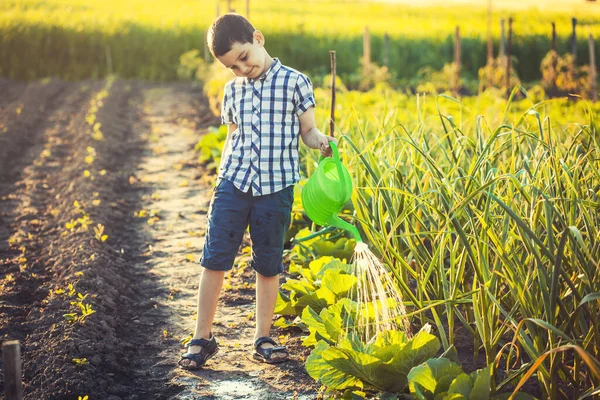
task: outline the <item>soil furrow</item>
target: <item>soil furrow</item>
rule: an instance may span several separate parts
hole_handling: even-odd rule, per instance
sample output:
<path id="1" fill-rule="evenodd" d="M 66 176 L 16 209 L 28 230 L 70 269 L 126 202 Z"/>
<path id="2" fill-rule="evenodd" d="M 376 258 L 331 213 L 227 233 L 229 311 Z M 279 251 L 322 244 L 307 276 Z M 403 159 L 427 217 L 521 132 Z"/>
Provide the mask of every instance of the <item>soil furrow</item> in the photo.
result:
<path id="1" fill-rule="evenodd" d="M 105 399 L 307 399 L 315 396 L 317 385 L 305 374 L 303 362 L 309 351 L 300 346 L 300 331 L 273 329 L 272 333 L 292 351 L 291 361 L 278 367 L 255 362 L 250 355 L 254 324 L 254 273 L 247 265 L 250 243 L 246 237 L 233 270 L 227 275 L 214 328 L 222 350 L 204 369 L 194 372 L 182 371 L 176 364 L 183 347 L 180 342 L 193 332 L 199 274 L 201 269 L 197 261 L 203 245 L 207 211 L 215 175 L 199 166 L 194 147 L 201 135 L 220 122 L 210 112 L 200 89 L 183 84 L 153 85 L 110 79 L 103 81 L 71 83 L 53 81 L 28 85 L 0 80 L 0 89 L 10 94 L 0 102 L 0 126 L 8 129 L 0 135 L 0 196 L 0 260 L 2 264 L 0 291 L 0 333 L 3 338 L 18 339 L 22 342 L 23 378 L 27 399 L 77 399 L 79 395 Z"/>

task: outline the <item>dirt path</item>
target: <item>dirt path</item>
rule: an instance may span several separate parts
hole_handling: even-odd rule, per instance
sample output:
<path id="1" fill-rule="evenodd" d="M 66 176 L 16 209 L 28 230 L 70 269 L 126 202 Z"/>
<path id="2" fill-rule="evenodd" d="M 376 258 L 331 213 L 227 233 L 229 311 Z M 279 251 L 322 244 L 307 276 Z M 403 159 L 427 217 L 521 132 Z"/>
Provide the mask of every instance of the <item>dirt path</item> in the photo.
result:
<path id="1" fill-rule="evenodd" d="M 249 268 L 236 269 L 228 276 L 216 316 L 214 332 L 223 350 L 203 370 L 193 373 L 177 369 L 174 364 L 180 351 L 179 340 L 191 334 L 194 330 L 198 281 L 201 268 L 197 262 L 203 245 L 206 226 L 206 214 L 212 192 L 212 182 L 196 167 L 194 160 L 197 156 L 193 148 L 199 137 L 193 121 L 195 99 L 185 92 L 176 91 L 171 87 L 148 89 L 144 93 L 143 120 L 148 125 L 151 150 L 142 160 L 137 177 L 148 192 L 140 206 L 159 218 L 147 231 L 148 241 L 152 243 L 145 265 L 150 276 L 156 276 L 161 282 L 161 287 L 170 289 L 153 298 L 157 307 L 139 318 L 139 326 L 160 326 L 162 331 L 155 328 L 157 337 L 162 335 L 161 361 L 151 368 L 167 371 L 173 385 L 185 387 L 177 397 L 183 399 L 260 399 L 313 398 L 312 384 L 297 374 L 304 374 L 300 355 L 294 355 L 291 362 L 278 366 L 256 363 L 248 354 L 251 348 L 254 325 L 254 277 Z"/>
<path id="2" fill-rule="evenodd" d="M 195 323 L 196 291 L 201 268 L 198 263 L 204 239 L 206 216 L 215 174 L 199 165 L 194 147 L 201 135 L 219 120 L 212 117 L 199 89 L 184 84 L 150 85 L 119 80 L 71 83 L 52 80 L 27 84 L 0 80 L 0 90 L 7 94 L 0 101 L 0 338 L 20 340 L 22 347 L 23 377 L 26 399 L 76 399 L 80 396 L 107 399 L 311 399 L 317 397 L 318 386 L 306 373 L 302 364 L 310 351 L 300 346 L 300 331 L 273 329 L 272 333 L 292 351 L 292 361 L 278 366 L 257 363 L 249 357 L 254 326 L 254 274 L 246 265 L 248 243 L 247 239 L 232 273 L 227 276 L 213 330 L 221 346 L 221 352 L 201 371 L 189 372 L 177 368 L 178 355 L 185 350 L 180 341 L 191 334 Z M 84 318 L 77 303 L 88 305 L 94 312 Z M 105 242 L 93 229 L 101 226 L 108 238 Z M 97 141 L 98 129 L 105 138 Z M 0 392 L 5 389 L 0 375 Z"/>

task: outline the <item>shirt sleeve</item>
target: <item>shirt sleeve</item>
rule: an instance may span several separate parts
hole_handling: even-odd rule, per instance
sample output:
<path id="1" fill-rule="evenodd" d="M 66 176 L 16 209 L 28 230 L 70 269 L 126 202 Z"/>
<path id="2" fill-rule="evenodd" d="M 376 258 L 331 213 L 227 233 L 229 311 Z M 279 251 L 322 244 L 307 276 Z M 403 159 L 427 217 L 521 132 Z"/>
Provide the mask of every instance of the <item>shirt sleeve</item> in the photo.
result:
<path id="1" fill-rule="evenodd" d="M 227 84 L 225 87 L 222 103 L 221 110 L 221 123 L 229 125 L 234 123 L 233 113 L 232 106 L 232 100 L 231 85 Z"/>
<path id="2" fill-rule="evenodd" d="M 316 106 L 316 102 L 315 102 L 312 84 L 310 80 L 306 75 L 300 74 L 296 84 L 293 97 L 294 107 L 294 113 L 298 116 L 302 115 L 306 111 L 312 106 Z"/>

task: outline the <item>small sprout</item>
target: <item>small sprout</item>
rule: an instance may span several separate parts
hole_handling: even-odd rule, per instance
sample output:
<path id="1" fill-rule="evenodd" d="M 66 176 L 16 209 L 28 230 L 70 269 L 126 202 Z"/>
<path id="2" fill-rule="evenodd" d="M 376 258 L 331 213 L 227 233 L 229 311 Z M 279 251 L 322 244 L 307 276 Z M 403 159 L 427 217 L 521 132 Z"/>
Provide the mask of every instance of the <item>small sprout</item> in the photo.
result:
<path id="1" fill-rule="evenodd" d="M 94 227 L 95 237 L 98 240 L 102 242 L 106 241 L 108 239 L 108 235 L 103 234 L 104 230 L 104 226 L 102 224 L 98 224 L 97 227 Z"/>
<path id="2" fill-rule="evenodd" d="M 63 314 L 63 316 L 67 321 L 72 322 L 76 321 L 77 319 L 77 315 L 74 313 L 69 313 L 67 314 Z"/>
<path id="3" fill-rule="evenodd" d="M 74 358 L 73 357 L 72 362 L 78 366 L 83 366 L 88 364 L 87 358 Z"/>
<path id="4" fill-rule="evenodd" d="M 181 339 L 180 342 L 184 346 L 192 340 L 193 336 L 193 334 L 191 333 L 186 337 Z"/>

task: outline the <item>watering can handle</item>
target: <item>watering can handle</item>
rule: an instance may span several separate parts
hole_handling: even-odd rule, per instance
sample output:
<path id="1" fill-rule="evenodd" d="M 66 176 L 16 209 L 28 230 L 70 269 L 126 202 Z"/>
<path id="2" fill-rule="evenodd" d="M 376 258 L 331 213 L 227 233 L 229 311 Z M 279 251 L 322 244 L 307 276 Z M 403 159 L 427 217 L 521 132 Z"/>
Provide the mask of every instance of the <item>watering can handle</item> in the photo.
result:
<path id="1" fill-rule="evenodd" d="M 340 181 L 341 187 L 344 188 L 346 187 L 345 178 L 343 171 L 341 162 L 337 146 L 334 142 L 329 142 L 329 144 L 333 152 L 332 157 L 336 164 Z M 326 157 L 322 156 L 322 154 L 319 158 L 319 163 Z"/>

